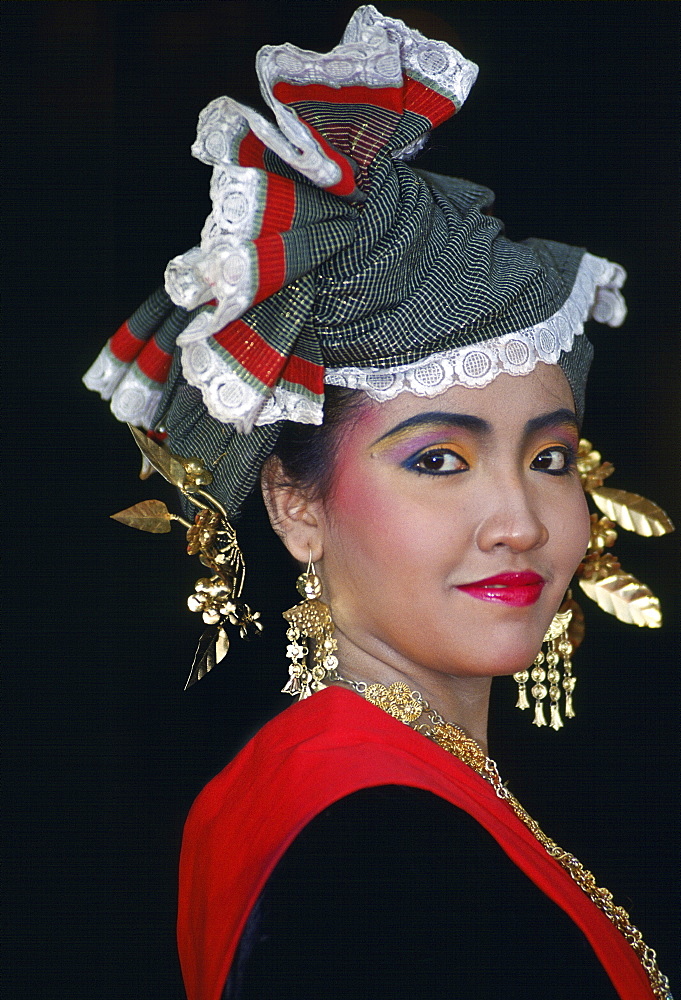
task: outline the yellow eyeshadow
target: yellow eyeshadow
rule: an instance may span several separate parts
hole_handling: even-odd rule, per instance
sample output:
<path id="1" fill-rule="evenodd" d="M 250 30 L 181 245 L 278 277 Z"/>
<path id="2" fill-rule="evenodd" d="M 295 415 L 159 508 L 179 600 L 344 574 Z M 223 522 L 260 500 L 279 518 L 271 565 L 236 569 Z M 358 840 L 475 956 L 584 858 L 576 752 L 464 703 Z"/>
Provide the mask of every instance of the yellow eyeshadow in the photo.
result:
<path id="1" fill-rule="evenodd" d="M 400 446 L 405 443 L 411 444 L 415 450 L 424 450 L 430 448 L 448 447 L 455 448 L 461 447 L 458 443 L 450 440 L 443 441 L 439 439 L 430 440 L 430 435 L 436 430 L 438 425 L 434 424 L 432 430 L 428 430 L 428 425 L 422 425 L 416 430 L 412 427 L 406 427 L 388 435 L 371 446 L 372 453 L 382 453 Z"/>
<path id="2" fill-rule="evenodd" d="M 577 442 L 573 442 L 568 440 L 553 440 L 532 448 L 532 454 L 537 455 L 543 451 L 548 450 L 553 448 L 570 449 L 576 450 Z"/>
<path id="3" fill-rule="evenodd" d="M 469 445 L 463 447 L 461 443 L 457 440 L 439 438 L 427 430 L 417 433 L 411 428 L 407 428 L 403 431 L 399 431 L 384 441 L 379 442 L 371 451 L 371 457 L 376 458 L 383 456 L 388 457 L 390 461 L 402 465 L 417 461 L 423 456 L 435 451 L 450 452 L 454 453 L 460 457 L 466 465 L 470 465 L 471 461 L 469 457 Z"/>
<path id="4" fill-rule="evenodd" d="M 429 443 L 418 449 L 417 454 L 421 454 L 436 450 L 449 450 L 455 452 L 468 462 L 468 458 L 464 447 L 458 441 L 450 440 L 441 440 Z"/>

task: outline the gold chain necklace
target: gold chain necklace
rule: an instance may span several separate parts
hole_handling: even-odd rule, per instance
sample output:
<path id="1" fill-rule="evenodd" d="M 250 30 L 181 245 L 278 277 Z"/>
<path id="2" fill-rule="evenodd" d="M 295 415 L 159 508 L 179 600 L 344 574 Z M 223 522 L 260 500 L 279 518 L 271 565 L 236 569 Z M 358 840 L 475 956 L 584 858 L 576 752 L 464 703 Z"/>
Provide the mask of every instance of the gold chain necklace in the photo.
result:
<path id="1" fill-rule="evenodd" d="M 668 979 L 657 967 L 655 950 L 646 945 L 639 930 L 635 927 L 623 907 L 615 905 L 610 891 L 597 885 L 595 877 L 572 855 L 562 849 L 542 831 L 540 827 L 503 783 L 495 762 L 488 758 L 478 743 L 457 726 L 447 722 L 432 708 L 419 692 L 410 690 L 407 684 L 400 682 L 386 686 L 352 681 L 337 674 L 338 679 L 351 687 L 368 701 L 425 736 L 459 759 L 491 783 L 498 798 L 504 800 L 551 857 L 555 859 L 624 937 L 638 957 L 647 975 L 654 995 L 661 1000 L 673 1000 Z M 429 721 L 416 725 L 423 715 Z"/>

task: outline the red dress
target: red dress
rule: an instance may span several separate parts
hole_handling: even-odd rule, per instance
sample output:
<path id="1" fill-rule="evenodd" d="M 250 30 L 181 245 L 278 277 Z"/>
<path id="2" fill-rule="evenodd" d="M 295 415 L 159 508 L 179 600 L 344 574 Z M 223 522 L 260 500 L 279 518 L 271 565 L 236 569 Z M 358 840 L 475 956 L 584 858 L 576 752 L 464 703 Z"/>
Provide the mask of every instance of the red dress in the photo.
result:
<path id="1" fill-rule="evenodd" d="M 645 971 L 624 937 L 540 844 L 486 780 L 446 751 L 349 691 L 333 687 L 295 704 L 267 724 L 197 798 L 186 823 L 181 857 L 178 932 L 180 958 L 188 1000 L 219 1000 L 237 947 L 250 912 L 278 861 L 302 829 L 329 805 L 361 789 L 385 785 L 404 785 L 427 790 L 469 814 L 496 840 L 507 855 L 584 933 L 622 1000 L 651 1000 L 653 994 Z"/>

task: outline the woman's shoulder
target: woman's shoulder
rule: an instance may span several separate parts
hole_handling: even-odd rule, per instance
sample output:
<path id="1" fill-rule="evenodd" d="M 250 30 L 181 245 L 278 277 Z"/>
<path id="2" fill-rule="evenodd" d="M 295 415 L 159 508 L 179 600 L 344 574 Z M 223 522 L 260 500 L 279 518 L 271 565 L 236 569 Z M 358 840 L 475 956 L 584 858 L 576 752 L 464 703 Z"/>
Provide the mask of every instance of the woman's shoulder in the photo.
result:
<path id="1" fill-rule="evenodd" d="M 490 998 L 509 994 L 509 984 L 516 984 L 528 1000 L 546 996 L 546 984 L 527 977 L 527 940 L 547 932 L 542 961 L 552 974 L 553 996 L 562 1000 L 575 996 L 615 997 L 578 927 L 515 866 L 488 832 L 464 811 L 426 789 L 385 785 L 362 789 L 333 803 L 311 820 L 290 845 L 272 873 L 251 916 L 225 997 L 232 998 L 306 996 L 342 997 L 371 995 L 382 998 L 425 995 L 426 982 L 433 992 Z M 328 948 L 330 932 L 337 947 Z"/>
<path id="2" fill-rule="evenodd" d="M 249 832 L 261 838 L 262 817 L 267 817 L 266 830 L 275 842 L 287 842 L 314 818 L 339 800 L 375 786 L 407 786 L 423 789 L 475 814 L 495 793 L 482 778 L 438 746 L 350 691 L 331 687 L 293 705 L 270 721 L 253 737 L 228 766 L 207 785 L 195 801 L 185 827 L 185 844 L 207 849 L 214 840 L 242 839 Z"/>
<path id="3" fill-rule="evenodd" d="M 373 878 L 381 871 L 386 875 L 404 870 L 438 878 L 463 866 L 472 879 L 476 870 L 490 874 L 493 869 L 506 868 L 507 858 L 495 840 L 472 816 L 449 801 L 424 788 L 399 784 L 385 784 L 362 788 L 337 800 L 316 815 L 300 832 L 280 862 L 281 870 L 292 875 L 300 858 L 302 872 L 312 857 L 317 858 L 334 879 L 336 874 L 345 879 L 350 867 L 354 878 Z M 492 854 L 497 861 L 491 863 Z"/>
<path id="4" fill-rule="evenodd" d="M 473 775 L 469 768 L 411 729 L 350 691 L 336 687 L 331 687 L 290 706 L 263 726 L 224 769 L 206 787 L 196 803 L 209 802 L 213 805 L 226 795 L 246 794 L 253 785 L 266 786 L 273 783 L 280 789 L 289 784 L 299 786 L 310 772 L 318 776 L 317 788 L 332 792 L 329 802 L 365 787 L 383 784 L 421 785 L 425 775 L 457 775 L 464 784 Z"/>

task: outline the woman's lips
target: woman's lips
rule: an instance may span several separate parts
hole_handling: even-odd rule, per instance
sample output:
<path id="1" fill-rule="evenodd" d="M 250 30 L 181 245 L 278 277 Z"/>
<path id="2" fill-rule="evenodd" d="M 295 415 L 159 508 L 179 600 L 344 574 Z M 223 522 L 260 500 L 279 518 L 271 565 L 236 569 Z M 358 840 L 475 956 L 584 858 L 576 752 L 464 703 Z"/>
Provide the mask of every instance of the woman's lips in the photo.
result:
<path id="1" fill-rule="evenodd" d="M 468 584 L 457 586 L 458 589 L 480 600 L 504 604 L 516 607 L 520 607 L 532 605 L 538 600 L 545 582 L 543 578 L 534 572 L 515 572 L 501 574 Z"/>

